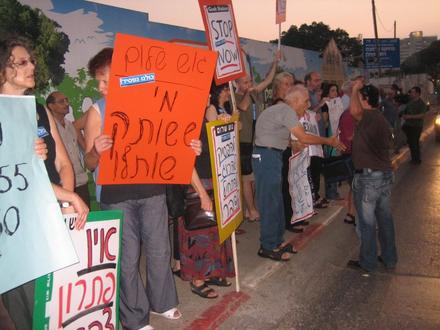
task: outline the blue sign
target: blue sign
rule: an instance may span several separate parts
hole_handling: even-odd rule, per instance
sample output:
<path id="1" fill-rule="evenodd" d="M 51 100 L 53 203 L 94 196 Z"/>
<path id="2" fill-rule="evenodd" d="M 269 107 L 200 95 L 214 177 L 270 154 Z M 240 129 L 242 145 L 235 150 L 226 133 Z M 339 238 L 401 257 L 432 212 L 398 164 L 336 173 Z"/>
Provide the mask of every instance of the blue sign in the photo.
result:
<path id="1" fill-rule="evenodd" d="M 153 73 L 147 73 L 149 74 L 144 74 L 131 76 L 125 77 L 120 78 L 120 87 L 123 87 L 136 85 L 155 82 L 155 74 Z"/>
<path id="2" fill-rule="evenodd" d="M 382 39 L 377 39 L 379 50 L 379 62 L 377 59 L 377 48 L 376 39 L 363 39 L 363 46 L 364 68 L 367 69 L 376 69 L 380 68 L 384 69 L 393 68 L 400 68 L 400 40 L 392 38 L 386 38 Z"/>

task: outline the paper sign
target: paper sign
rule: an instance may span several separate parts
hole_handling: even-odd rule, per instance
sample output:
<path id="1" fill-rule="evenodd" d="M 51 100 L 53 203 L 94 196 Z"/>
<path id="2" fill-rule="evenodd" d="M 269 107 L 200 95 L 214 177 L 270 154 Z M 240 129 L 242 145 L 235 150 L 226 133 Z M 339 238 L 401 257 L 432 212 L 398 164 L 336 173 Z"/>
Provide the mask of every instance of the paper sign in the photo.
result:
<path id="1" fill-rule="evenodd" d="M 212 50 L 217 52 L 218 56 L 215 74 L 215 79 L 217 85 L 236 79 L 245 75 L 245 70 L 240 47 L 239 37 L 237 32 L 233 9 L 231 0 L 199 0 L 199 4 L 201 11 L 205 28 L 206 36 L 208 43 L 208 47 Z"/>
<path id="2" fill-rule="evenodd" d="M 305 220 L 313 216 L 314 212 L 313 205 L 313 201 L 311 189 L 308 177 L 307 169 L 310 163 L 309 150 L 306 148 L 295 154 L 289 159 L 289 170 L 288 174 L 289 190 L 291 198 L 291 205 L 293 213 L 291 220 L 291 224 Z"/>
<path id="3" fill-rule="evenodd" d="M 74 330 L 79 329 L 119 329 L 119 284 L 122 219 L 122 211 L 103 211 L 90 213 L 84 230 L 74 230 L 75 214 L 65 216 L 65 221 L 76 250 L 80 259 L 79 263 L 39 278 L 36 282 L 33 330 L 43 329 L 47 330 L 58 329 Z"/>
<path id="4" fill-rule="evenodd" d="M 207 102 L 216 60 L 216 53 L 207 50 L 117 33 L 113 56 L 103 131 L 114 139 L 114 144 L 111 150 L 102 154 L 98 179 L 98 184 L 189 183 L 195 159 L 195 153 L 189 145 L 192 139 L 198 139 Z"/>
<path id="5" fill-rule="evenodd" d="M 210 152 L 216 212 L 217 222 L 219 232 L 220 244 L 229 237 L 238 227 L 243 219 L 241 195 L 241 185 L 238 121 L 238 117 L 234 116 L 230 122 L 226 123 L 222 121 L 213 121 L 206 124 L 208 132 L 208 139 Z"/>
<path id="6" fill-rule="evenodd" d="M 286 21 L 286 0 L 276 0 L 276 24 L 281 24 L 281 23 Z"/>
<path id="7" fill-rule="evenodd" d="M 78 261 L 77 257 L 67 230 L 62 220 L 60 209 L 49 180 L 43 161 L 38 158 L 34 150 L 34 144 L 37 137 L 36 111 L 35 98 L 31 96 L 0 96 L 0 274 L 0 294 L 45 274 L 70 265 Z"/>

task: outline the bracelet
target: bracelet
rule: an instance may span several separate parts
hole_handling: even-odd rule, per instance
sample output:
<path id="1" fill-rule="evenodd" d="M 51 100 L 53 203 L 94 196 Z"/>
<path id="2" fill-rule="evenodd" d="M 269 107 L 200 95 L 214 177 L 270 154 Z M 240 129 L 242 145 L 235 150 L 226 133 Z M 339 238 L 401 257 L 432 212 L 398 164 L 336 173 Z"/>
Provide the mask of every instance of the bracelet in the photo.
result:
<path id="1" fill-rule="evenodd" d="M 71 206 L 72 205 L 68 202 L 60 202 L 60 207 L 63 208 L 67 208 Z"/>

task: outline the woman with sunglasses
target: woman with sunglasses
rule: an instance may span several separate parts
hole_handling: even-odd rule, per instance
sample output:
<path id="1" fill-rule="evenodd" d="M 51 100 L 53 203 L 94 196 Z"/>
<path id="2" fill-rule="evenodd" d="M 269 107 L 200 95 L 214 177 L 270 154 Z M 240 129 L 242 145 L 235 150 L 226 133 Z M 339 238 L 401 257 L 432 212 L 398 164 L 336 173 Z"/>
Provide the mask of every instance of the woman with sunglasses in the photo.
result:
<path id="1" fill-rule="evenodd" d="M 75 225 L 78 230 L 84 227 L 89 209 L 77 194 L 73 193 L 74 178 L 71 164 L 57 130 L 54 120 L 49 112 L 42 106 L 37 103 L 36 112 L 39 131 L 44 142 L 39 141 L 36 145 L 36 150 L 40 155 L 45 153 L 47 148 L 47 158 L 45 164 L 56 198 L 64 203 L 72 205 L 63 209 L 65 213 L 78 212 L 77 220 Z M 0 41 L 0 94 L 7 95 L 27 95 L 35 86 L 35 72 L 36 62 L 29 47 L 24 41 L 16 39 Z M 32 316 L 34 301 L 34 281 L 30 281 L 4 294 L 3 299 L 11 317 L 17 329 L 32 329 Z"/>

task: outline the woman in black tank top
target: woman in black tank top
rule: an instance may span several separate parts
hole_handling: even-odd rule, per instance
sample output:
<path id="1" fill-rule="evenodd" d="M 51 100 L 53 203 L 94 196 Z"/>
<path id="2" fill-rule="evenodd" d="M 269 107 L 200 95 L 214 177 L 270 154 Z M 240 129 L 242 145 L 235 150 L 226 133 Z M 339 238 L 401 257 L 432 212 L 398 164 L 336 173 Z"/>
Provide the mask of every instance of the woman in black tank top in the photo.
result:
<path id="1" fill-rule="evenodd" d="M 56 196 L 58 200 L 71 203 L 74 211 L 78 213 L 76 225 L 78 229 L 84 227 L 88 212 L 88 208 L 78 195 L 73 192 L 73 170 L 66 152 L 57 131 L 53 118 L 43 107 L 37 105 L 37 113 L 40 136 L 43 140 L 37 140 L 35 150 L 41 158 L 46 159 L 45 163 Z M 35 87 L 35 60 L 32 56 L 29 48 L 23 41 L 11 39 L 6 41 L 0 41 L 0 94 L 17 96 L 24 95 Z M 5 315 L 0 321 L 0 329 L 13 329 L 16 322 L 16 327 L 31 328 L 34 298 L 34 280 L 9 291 L 3 298 L 9 303 L 12 320 L 3 305 L 0 296 L 0 314 Z"/>

